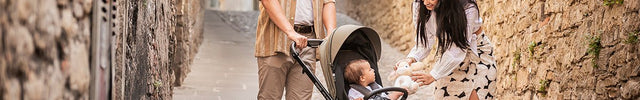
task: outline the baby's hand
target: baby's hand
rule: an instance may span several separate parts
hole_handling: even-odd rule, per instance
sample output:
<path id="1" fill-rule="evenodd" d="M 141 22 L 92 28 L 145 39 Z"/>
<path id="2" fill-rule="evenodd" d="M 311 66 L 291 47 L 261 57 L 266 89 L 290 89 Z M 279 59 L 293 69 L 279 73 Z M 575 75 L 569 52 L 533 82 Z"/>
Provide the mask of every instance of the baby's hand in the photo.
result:
<path id="1" fill-rule="evenodd" d="M 353 99 L 356 100 L 363 100 L 363 98 L 355 98 L 357 99 Z"/>

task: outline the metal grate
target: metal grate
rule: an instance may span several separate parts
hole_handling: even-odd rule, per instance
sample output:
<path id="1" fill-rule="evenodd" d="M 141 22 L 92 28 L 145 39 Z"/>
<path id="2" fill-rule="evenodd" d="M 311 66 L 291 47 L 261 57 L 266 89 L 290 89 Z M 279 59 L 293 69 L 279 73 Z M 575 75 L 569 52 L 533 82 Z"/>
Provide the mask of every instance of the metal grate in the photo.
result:
<path id="1" fill-rule="evenodd" d="M 91 67 L 90 65 L 92 79 L 90 89 L 90 100 L 110 100 L 111 80 L 111 58 L 112 54 L 111 43 L 111 39 L 114 35 L 116 33 L 112 31 L 112 28 L 116 26 L 113 20 L 116 16 L 115 11 L 116 9 L 115 4 L 115 0 L 94 0 L 92 12 L 93 12 L 91 23 L 92 27 L 91 32 Z"/>

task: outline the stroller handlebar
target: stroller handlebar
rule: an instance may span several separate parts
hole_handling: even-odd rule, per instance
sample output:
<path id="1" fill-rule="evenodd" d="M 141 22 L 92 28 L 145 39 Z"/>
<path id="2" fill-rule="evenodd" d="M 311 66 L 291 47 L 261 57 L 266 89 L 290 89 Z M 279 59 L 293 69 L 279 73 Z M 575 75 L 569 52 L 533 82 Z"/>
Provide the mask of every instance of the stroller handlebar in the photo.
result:
<path id="1" fill-rule="evenodd" d="M 323 43 L 324 40 L 322 39 L 308 39 L 307 42 L 307 46 L 310 47 L 315 48 L 319 47 L 319 45 Z M 295 47 L 296 43 L 294 42 L 293 42 L 290 48 L 291 48 L 291 51 L 297 54 L 297 52 L 298 54 L 297 49 L 295 49 Z"/>
<path id="2" fill-rule="evenodd" d="M 314 48 L 316 48 L 325 40 L 321 39 L 308 39 L 307 42 L 307 46 Z"/>

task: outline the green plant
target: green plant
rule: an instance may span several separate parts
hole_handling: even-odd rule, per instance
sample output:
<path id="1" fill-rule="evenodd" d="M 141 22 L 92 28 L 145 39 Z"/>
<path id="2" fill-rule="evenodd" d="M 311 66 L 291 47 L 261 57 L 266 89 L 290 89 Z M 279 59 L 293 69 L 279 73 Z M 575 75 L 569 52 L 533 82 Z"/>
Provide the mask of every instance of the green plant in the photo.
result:
<path id="1" fill-rule="evenodd" d="M 521 54 L 519 50 L 518 50 L 514 51 L 513 65 L 511 66 L 515 66 L 520 63 Z"/>
<path id="2" fill-rule="evenodd" d="M 530 43 L 528 47 L 528 49 L 531 57 L 532 55 L 533 57 L 535 50 L 536 45 L 537 47 L 537 43 L 534 41 Z"/>
<path id="3" fill-rule="evenodd" d="M 601 44 L 601 40 L 600 36 L 592 36 L 589 40 L 589 44 L 588 48 L 589 47 L 587 51 L 588 51 L 588 54 L 594 56 L 592 60 L 593 67 L 597 68 L 598 67 L 597 62 L 598 58 L 599 60 L 599 55 L 602 48 L 603 48 Z"/>
<path id="4" fill-rule="evenodd" d="M 153 85 L 154 87 L 158 87 L 163 84 L 159 81 L 155 81 Z"/>
<path id="5" fill-rule="evenodd" d="M 542 93 L 542 96 L 545 96 L 547 92 L 547 90 L 546 90 L 550 83 L 550 80 L 543 80 L 541 79 L 539 83 L 540 86 L 537 91 L 540 93 Z"/>
<path id="6" fill-rule="evenodd" d="M 637 31 L 636 32 L 632 32 L 627 35 L 627 40 L 626 38 L 625 43 L 632 44 L 639 42 L 638 41 L 638 37 L 636 33 L 640 33 Z"/>
<path id="7" fill-rule="evenodd" d="M 623 4 L 624 2 L 624 0 L 603 0 L 603 5 L 608 6 L 614 5 L 615 4 Z"/>
<path id="8" fill-rule="evenodd" d="M 591 15 L 593 15 L 588 12 L 586 12 L 582 14 L 584 15 L 582 16 L 586 17 Z"/>
<path id="9" fill-rule="evenodd" d="M 144 0 L 143 3 L 143 8 L 146 8 L 147 6 L 147 2 L 148 4 L 147 0 Z"/>

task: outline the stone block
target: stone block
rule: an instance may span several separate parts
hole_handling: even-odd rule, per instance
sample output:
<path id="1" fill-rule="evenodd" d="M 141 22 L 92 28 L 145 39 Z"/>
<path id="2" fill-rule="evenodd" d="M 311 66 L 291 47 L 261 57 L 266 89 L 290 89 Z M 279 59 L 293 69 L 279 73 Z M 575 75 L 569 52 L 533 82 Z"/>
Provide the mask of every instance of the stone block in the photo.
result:
<path id="1" fill-rule="evenodd" d="M 27 72 L 26 79 L 22 84 L 23 86 L 23 96 L 25 100 L 42 100 L 46 98 L 48 98 L 47 93 L 47 88 L 44 83 L 44 80 L 38 77 L 35 72 Z"/>
<path id="2" fill-rule="evenodd" d="M 0 0 L 0 6 L 5 7 L 6 7 L 7 0 Z"/>
<path id="3" fill-rule="evenodd" d="M 73 15 L 76 18 L 81 18 L 85 16 L 83 15 L 85 15 L 83 6 L 82 1 L 85 1 L 83 0 L 76 0 L 72 3 L 74 4 L 69 8 L 72 9 Z M 110 17 L 112 16 L 107 16 Z"/>
<path id="4" fill-rule="evenodd" d="M 3 39 L 4 41 L 6 50 L 10 53 L 14 55 L 14 57 L 22 57 L 27 58 L 31 56 L 33 54 L 34 50 L 33 42 L 31 34 L 28 29 L 22 26 L 17 25 L 12 27 L 7 27 L 7 32 L 5 35 L 5 39 Z"/>
<path id="5" fill-rule="evenodd" d="M 34 19 L 35 16 L 34 16 L 37 6 L 35 0 L 16 0 L 12 2 L 11 1 L 7 9 L 9 11 L 8 14 L 13 21 L 15 24 L 15 22 L 24 21 L 28 21 L 32 19 Z"/>
<path id="6" fill-rule="evenodd" d="M 65 10 L 61 10 L 61 16 L 62 14 L 61 20 L 61 24 L 62 30 L 66 33 L 67 37 L 73 38 L 74 37 L 75 37 L 78 32 L 78 26 L 77 21 L 73 16 L 73 15 L 72 11 L 68 9 L 63 9 Z"/>
<path id="7" fill-rule="evenodd" d="M 516 84 L 516 88 L 519 90 L 523 90 L 527 88 L 530 80 L 529 79 L 529 73 L 528 71 L 524 69 L 520 69 L 519 71 L 518 69 L 516 76 L 517 79 Z"/>
<path id="8" fill-rule="evenodd" d="M 623 4 L 627 10 L 633 11 L 637 11 L 640 10 L 640 1 L 634 0 L 625 0 Z"/>
<path id="9" fill-rule="evenodd" d="M 610 91 L 609 87 L 615 87 L 618 83 L 618 79 L 614 77 L 605 77 L 603 78 L 598 78 L 598 82 L 596 84 L 596 93 L 599 94 L 603 94 L 603 95 L 608 93 Z"/>
<path id="10" fill-rule="evenodd" d="M 41 31 L 40 32 L 36 34 L 32 34 L 35 36 L 33 36 L 35 41 L 36 48 L 45 51 L 49 51 L 49 49 L 52 49 L 55 44 L 54 40 L 61 36 L 60 21 L 60 15 L 57 8 L 55 1 L 49 0 L 44 0 L 38 3 L 41 8 L 42 6 L 41 10 L 38 10 L 36 24 L 37 22 L 36 28 Z M 53 57 L 47 57 L 50 59 Z"/>
<path id="11" fill-rule="evenodd" d="M 69 49 L 69 53 L 66 55 L 69 59 L 65 59 L 69 64 L 65 67 L 69 68 L 64 72 L 67 76 L 69 80 L 69 87 L 71 91 L 74 91 L 79 93 L 83 93 L 88 92 L 90 79 L 89 60 L 89 51 L 87 51 L 86 46 L 86 45 L 78 43 L 79 42 L 73 42 L 75 43 L 71 43 L 67 48 L 64 49 Z"/>
<path id="12" fill-rule="evenodd" d="M 3 84 L 4 83 L 2 87 L 5 91 L 4 92 L 2 95 L 3 95 L 3 100 L 21 100 L 22 94 L 22 85 L 18 79 L 11 79 L 7 80 L 3 80 Z"/>
<path id="13" fill-rule="evenodd" d="M 70 0 L 56 0 L 57 2 L 56 1 L 57 5 L 63 6 L 67 6 L 69 4 Z M 53 0 L 48 0 L 51 1 Z"/>
<path id="14" fill-rule="evenodd" d="M 640 94 L 640 83 L 637 79 L 635 80 L 631 80 L 627 82 L 620 87 L 620 94 L 623 99 L 637 99 Z"/>
<path id="15" fill-rule="evenodd" d="M 84 9 L 84 13 L 87 14 L 91 14 L 89 13 L 93 11 L 91 11 L 92 9 L 92 5 L 94 0 L 77 0 L 82 3 L 79 4 L 82 4 L 82 8 Z M 114 10 L 116 10 L 115 8 Z M 114 1 L 115 3 L 115 0 Z"/>

